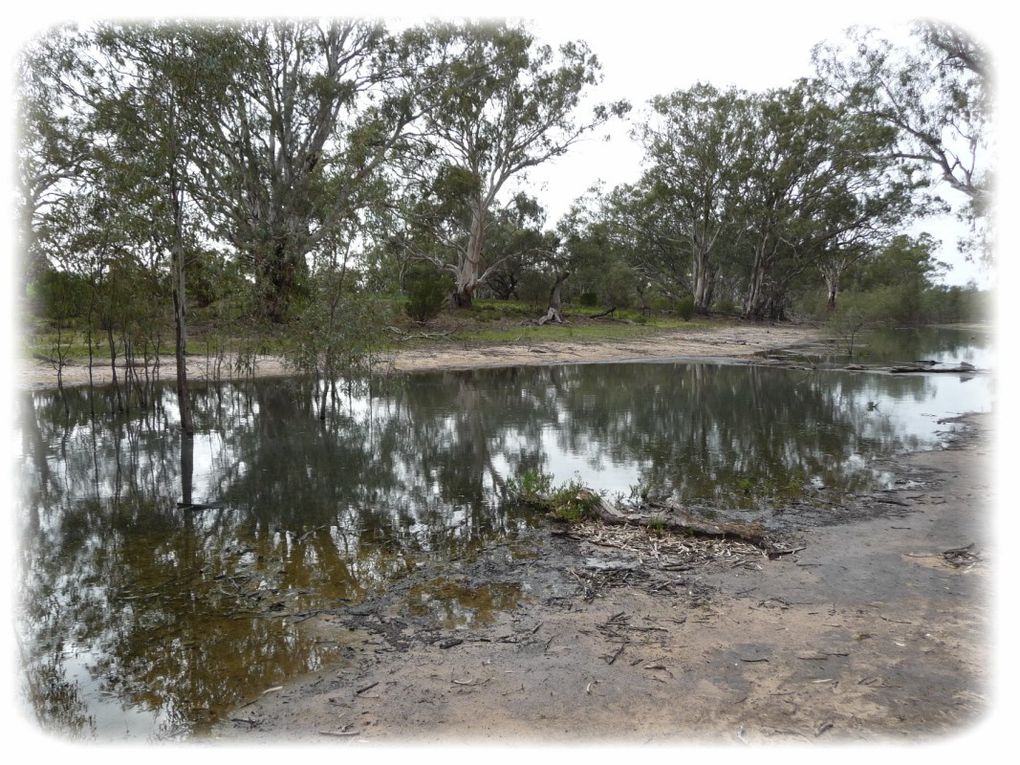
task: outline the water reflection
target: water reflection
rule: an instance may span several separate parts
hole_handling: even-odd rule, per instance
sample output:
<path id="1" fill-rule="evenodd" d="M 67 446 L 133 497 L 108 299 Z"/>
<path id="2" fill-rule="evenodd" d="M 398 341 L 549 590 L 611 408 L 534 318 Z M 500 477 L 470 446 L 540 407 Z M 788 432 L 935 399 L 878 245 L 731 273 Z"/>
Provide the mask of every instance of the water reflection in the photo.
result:
<path id="1" fill-rule="evenodd" d="M 780 501 L 810 482 L 849 492 L 875 480 L 867 462 L 876 455 L 937 444 L 937 416 L 989 407 L 991 382 L 942 376 L 901 377 L 702 364 L 624 364 L 490 370 L 397 376 L 344 392 L 323 424 L 313 410 L 314 385 L 298 378 L 206 387 L 195 392 L 196 437 L 180 439 L 171 389 L 161 390 L 145 411 L 90 421 L 94 403 L 86 389 L 24 394 L 21 436 L 22 513 L 20 642 L 26 671 L 25 694 L 43 726 L 78 735 L 150 737 L 200 729 L 236 705 L 289 676 L 338 660 L 344 646 L 319 640 L 301 626 L 315 610 L 359 601 L 430 562 L 468 554 L 489 540 L 513 536 L 530 521 L 504 501 L 505 479 L 524 469 L 541 469 L 564 481 L 576 472 L 596 488 L 624 492 L 637 485 L 746 508 Z M 492 609 L 511 608 L 517 592 L 468 592 L 448 583 L 440 592 L 413 590 L 410 605 L 451 624 L 487 618 Z"/>

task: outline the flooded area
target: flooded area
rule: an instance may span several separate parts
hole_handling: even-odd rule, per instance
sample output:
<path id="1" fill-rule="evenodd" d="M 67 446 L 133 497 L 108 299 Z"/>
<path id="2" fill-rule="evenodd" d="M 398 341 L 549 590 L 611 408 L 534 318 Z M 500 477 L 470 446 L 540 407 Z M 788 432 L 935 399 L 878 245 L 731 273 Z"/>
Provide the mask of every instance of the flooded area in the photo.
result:
<path id="1" fill-rule="evenodd" d="M 527 530 L 544 521 L 507 500 L 506 482 L 526 471 L 547 473 L 557 483 L 576 478 L 608 495 L 658 491 L 695 506 L 722 507 L 757 518 L 788 517 L 806 497 L 834 497 L 882 489 L 892 455 L 938 448 L 956 425 L 944 420 L 966 412 L 991 412 L 995 387 L 989 374 L 900 375 L 718 363 L 589 364 L 406 374 L 337 387 L 324 422 L 317 418 L 314 382 L 293 378 L 207 385 L 194 390 L 196 437 L 179 437 L 173 388 L 164 386 L 144 409 L 115 414 L 110 389 L 23 392 L 19 471 L 22 477 L 19 629 L 24 700 L 44 729 L 86 738 L 152 740 L 202 733 L 234 709 L 290 678 L 344 661 L 344 635 L 327 638 L 305 624 L 324 611 L 356 605 L 404 582 L 406 611 L 445 626 L 485 624 L 529 595 L 512 581 L 480 584 L 458 578 L 447 566 L 503 544 L 509 557 L 528 559 Z M 875 360 L 951 359 L 989 368 L 990 347 L 983 335 L 935 333 L 896 348 L 869 343 Z"/>

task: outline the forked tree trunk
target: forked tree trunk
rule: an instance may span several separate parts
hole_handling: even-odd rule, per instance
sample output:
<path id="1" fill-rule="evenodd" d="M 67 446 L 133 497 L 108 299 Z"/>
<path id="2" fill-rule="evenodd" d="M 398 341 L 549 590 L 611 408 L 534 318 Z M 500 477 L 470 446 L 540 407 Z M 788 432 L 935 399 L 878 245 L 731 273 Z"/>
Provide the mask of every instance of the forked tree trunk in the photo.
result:
<path id="1" fill-rule="evenodd" d="M 557 273 L 556 279 L 550 293 L 549 303 L 547 313 L 538 321 L 539 325 L 543 325 L 548 322 L 563 323 L 561 312 L 561 291 L 562 283 L 570 276 L 570 272 Z"/>

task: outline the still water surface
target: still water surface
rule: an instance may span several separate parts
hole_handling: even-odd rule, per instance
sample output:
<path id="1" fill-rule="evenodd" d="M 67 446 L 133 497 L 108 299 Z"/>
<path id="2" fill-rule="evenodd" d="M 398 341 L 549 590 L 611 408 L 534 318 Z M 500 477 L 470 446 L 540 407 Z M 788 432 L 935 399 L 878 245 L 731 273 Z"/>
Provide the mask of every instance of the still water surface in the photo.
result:
<path id="1" fill-rule="evenodd" d="M 203 730 L 237 705 L 291 676 L 337 662 L 344 647 L 301 626 L 315 610 L 359 602 L 413 572 L 492 542 L 512 538 L 534 520 L 504 500 L 505 481 L 524 470 L 544 470 L 558 482 L 576 478 L 599 489 L 626 494 L 639 485 L 690 500 L 765 513 L 812 485 L 839 492 L 868 490 L 883 480 L 872 460 L 893 453 L 938 447 L 946 416 L 992 408 L 993 390 L 990 376 L 928 375 L 902 376 L 697 363 L 651 363 L 536 367 L 402 375 L 341 389 L 325 424 L 315 417 L 312 382 L 293 378 L 201 387 L 194 392 L 198 433 L 190 441 L 177 435 L 175 395 L 169 386 L 146 411 L 113 416 L 106 391 L 95 391 L 96 421 L 92 420 L 88 389 L 24 393 L 20 451 L 22 544 L 19 634 L 26 703 L 44 728 L 87 737 L 152 739 Z M 439 615 L 448 629 L 516 603 L 516 592 L 459 593 L 439 574 L 412 589 L 408 610 L 460 604 Z M 959 361 L 988 354 L 986 341 L 969 338 L 953 352 Z M 215 504 L 204 510 L 181 510 L 181 502 Z"/>

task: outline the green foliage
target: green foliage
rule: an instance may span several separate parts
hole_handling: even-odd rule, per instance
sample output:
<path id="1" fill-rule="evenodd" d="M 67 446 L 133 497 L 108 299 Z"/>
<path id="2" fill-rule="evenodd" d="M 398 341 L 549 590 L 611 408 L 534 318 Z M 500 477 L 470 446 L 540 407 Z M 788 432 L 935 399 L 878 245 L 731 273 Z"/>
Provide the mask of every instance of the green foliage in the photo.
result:
<path id="1" fill-rule="evenodd" d="M 730 298 L 724 298 L 716 301 L 713 307 L 714 314 L 715 313 L 728 316 L 734 316 L 739 313 L 739 309 L 735 302 Z"/>
<path id="2" fill-rule="evenodd" d="M 451 277 L 428 264 L 419 264 L 407 271 L 404 278 L 404 287 L 407 297 L 405 312 L 414 321 L 423 324 L 439 315 L 446 303 L 453 286 Z"/>
<path id="3" fill-rule="evenodd" d="M 551 488 L 551 477 L 541 471 L 528 470 L 507 482 L 507 493 L 509 498 L 518 503 L 544 511 L 553 519 L 568 523 L 576 523 L 597 517 L 595 511 L 602 499 L 575 479 L 556 488 Z"/>
<path id="4" fill-rule="evenodd" d="M 549 500 L 549 495 L 552 477 L 539 470 L 526 470 L 515 478 L 507 479 L 507 494 L 515 501 L 525 505 L 536 507 L 543 507 Z"/>
<path id="5" fill-rule="evenodd" d="M 64 323 L 73 318 L 81 318 L 84 314 L 88 301 L 89 285 L 83 278 L 71 273 L 46 269 L 31 286 L 31 293 L 35 299 L 35 307 L 38 314 L 54 322 Z"/>
<path id="6" fill-rule="evenodd" d="M 912 45 L 899 45 L 882 38 L 876 29 L 861 27 L 849 28 L 845 43 L 817 45 L 813 55 L 816 69 L 835 97 L 845 104 L 850 113 L 878 120 L 894 134 L 888 153 L 898 159 L 905 173 L 936 179 L 966 196 L 968 204 L 959 212 L 979 228 L 984 227 L 991 202 L 990 186 L 992 167 L 988 162 L 991 109 L 990 61 L 987 49 L 961 29 L 937 21 L 921 21 L 914 24 Z M 991 252 L 983 247 L 981 254 L 988 258 Z M 980 234 L 972 244 L 984 241 Z"/>
<path id="7" fill-rule="evenodd" d="M 578 298 L 579 304 L 584 307 L 596 307 L 599 303 L 598 295 L 592 291 L 587 291 L 580 294 Z"/>
<path id="8" fill-rule="evenodd" d="M 285 359 L 294 369 L 307 374 L 317 374 L 328 380 L 334 380 L 338 377 L 364 374 L 371 370 L 374 352 L 381 342 L 381 327 L 383 323 L 379 303 L 369 295 L 344 285 L 342 273 L 326 272 L 313 275 L 311 296 L 299 319 L 286 328 L 287 343 L 283 350 Z"/>
<path id="9" fill-rule="evenodd" d="M 600 504 L 600 497 L 592 492 L 577 481 L 572 481 L 553 491 L 548 501 L 549 514 L 553 519 L 569 523 L 576 523 L 596 518 L 595 508 Z"/>
<path id="10" fill-rule="evenodd" d="M 653 515 L 647 520 L 646 527 L 649 533 L 658 536 L 664 535 L 666 528 L 665 518 L 660 515 Z"/>
<path id="11" fill-rule="evenodd" d="M 684 321 L 688 321 L 694 317 L 696 309 L 694 297 L 689 295 L 683 297 L 677 301 L 675 308 L 676 312 Z"/>

